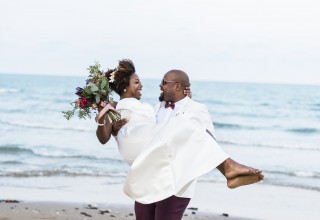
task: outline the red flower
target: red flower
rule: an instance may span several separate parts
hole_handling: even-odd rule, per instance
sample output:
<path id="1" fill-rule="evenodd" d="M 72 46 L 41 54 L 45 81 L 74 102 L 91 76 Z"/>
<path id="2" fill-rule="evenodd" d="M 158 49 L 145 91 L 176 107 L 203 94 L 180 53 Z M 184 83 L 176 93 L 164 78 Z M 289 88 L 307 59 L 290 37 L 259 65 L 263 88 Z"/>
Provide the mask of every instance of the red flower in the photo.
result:
<path id="1" fill-rule="evenodd" d="M 89 102 L 85 99 L 87 98 L 83 98 L 79 99 L 79 102 L 78 103 L 80 108 L 82 108 L 82 109 L 87 107 L 88 103 Z"/>

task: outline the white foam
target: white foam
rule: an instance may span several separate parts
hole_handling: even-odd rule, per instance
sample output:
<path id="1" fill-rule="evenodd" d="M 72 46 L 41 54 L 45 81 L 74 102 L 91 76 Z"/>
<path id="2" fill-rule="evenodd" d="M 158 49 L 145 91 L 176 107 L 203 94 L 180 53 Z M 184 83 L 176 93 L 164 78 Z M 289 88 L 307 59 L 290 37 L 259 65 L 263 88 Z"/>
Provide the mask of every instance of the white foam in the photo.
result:
<path id="1" fill-rule="evenodd" d="M 20 91 L 18 89 L 10 88 L 0 88 L 0 94 L 11 93 L 16 93 Z"/>

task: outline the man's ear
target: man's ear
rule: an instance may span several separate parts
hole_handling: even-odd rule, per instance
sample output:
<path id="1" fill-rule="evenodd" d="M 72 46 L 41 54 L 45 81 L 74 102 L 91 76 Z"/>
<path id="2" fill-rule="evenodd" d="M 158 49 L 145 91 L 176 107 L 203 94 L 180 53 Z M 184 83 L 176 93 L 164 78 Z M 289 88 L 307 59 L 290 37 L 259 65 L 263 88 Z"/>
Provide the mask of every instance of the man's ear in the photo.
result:
<path id="1" fill-rule="evenodd" d="M 176 83 L 175 90 L 177 91 L 181 91 L 182 89 L 182 85 L 180 83 Z"/>

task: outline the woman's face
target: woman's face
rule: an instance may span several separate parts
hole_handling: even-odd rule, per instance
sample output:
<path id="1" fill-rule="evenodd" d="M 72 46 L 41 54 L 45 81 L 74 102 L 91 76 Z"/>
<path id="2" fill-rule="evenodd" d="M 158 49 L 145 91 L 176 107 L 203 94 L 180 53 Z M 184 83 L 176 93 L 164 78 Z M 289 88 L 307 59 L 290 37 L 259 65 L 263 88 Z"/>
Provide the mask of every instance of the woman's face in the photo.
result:
<path id="1" fill-rule="evenodd" d="M 126 97 L 132 97 L 137 99 L 140 100 L 142 93 L 142 87 L 143 87 L 140 80 L 138 75 L 136 73 L 131 76 L 129 86 L 125 89 L 127 90 L 125 94 L 126 94 Z"/>

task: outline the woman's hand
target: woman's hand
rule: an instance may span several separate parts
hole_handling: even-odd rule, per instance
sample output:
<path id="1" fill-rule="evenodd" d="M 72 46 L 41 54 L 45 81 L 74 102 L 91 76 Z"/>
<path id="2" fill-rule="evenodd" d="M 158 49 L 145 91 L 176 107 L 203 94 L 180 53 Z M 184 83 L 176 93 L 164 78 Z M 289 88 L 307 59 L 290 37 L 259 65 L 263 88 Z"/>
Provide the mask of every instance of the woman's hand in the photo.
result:
<path id="1" fill-rule="evenodd" d="M 190 87 L 186 87 L 184 91 L 184 94 L 190 98 L 192 98 L 192 93 Z"/>
<path id="2" fill-rule="evenodd" d="M 113 126 L 109 121 L 107 117 L 107 110 L 105 113 L 101 113 L 105 110 L 103 110 L 106 105 L 106 103 L 102 104 L 101 103 L 97 106 L 99 113 L 96 117 L 95 120 L 99 126 L 97 127 L 96 134 L 98 139 L 100 143 L 105 144 L 109 141 L 110 138 L 113 133 L 117 133 L 120 129 L 115 127 L 115 132 L 113 132 Z M 115 108 L 117 103 L 116 102 L 112 102 L 111 105 L 114 109 Z"/>
<path id="3" fill-rule="evenodd" d="M 127 119 L 120 119 L 119 121 L 113 122 L 112 127 L 112 134 L 113 136 L 117 136 L 118 132 L 128 121 Z"/>

